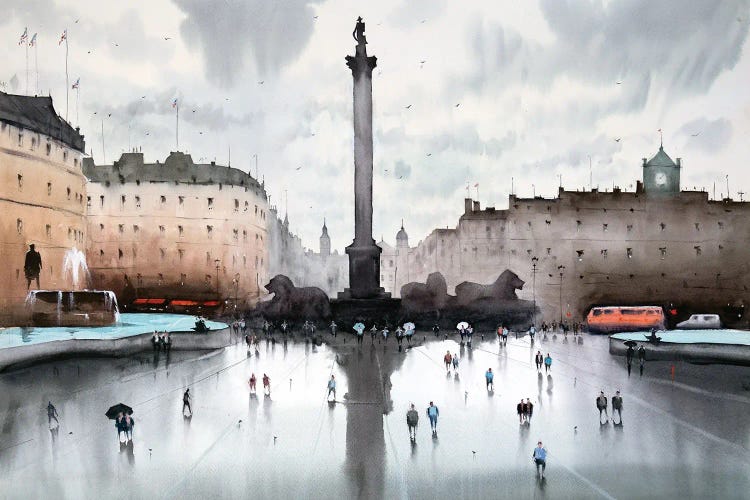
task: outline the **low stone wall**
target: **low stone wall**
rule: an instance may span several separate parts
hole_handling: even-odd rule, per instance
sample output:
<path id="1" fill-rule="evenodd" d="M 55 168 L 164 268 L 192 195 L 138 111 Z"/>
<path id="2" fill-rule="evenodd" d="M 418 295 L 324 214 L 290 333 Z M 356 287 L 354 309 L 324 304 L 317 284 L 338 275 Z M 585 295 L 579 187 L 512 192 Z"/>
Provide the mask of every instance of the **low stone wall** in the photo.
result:
<path id="1" fill-rule="evenodd" d="M 0 349 L 0 372 L 15 366 L 20 366 L 69 357 L 114 357 L 125 356 L 140 352 L 153 350 L 151 339 L 153 333 L 146 333 L 137 335 L 115 339 L 74 339 L 39 343 L 22 346 Z M 221 330 L 214 330 L 209 333 L 183 332 L 170 332 L 170 337 L 172 341 L 171 350 L 208 350 L 219 349 L 230 345 L 231 337 L 229 327 Z"/>
<path id="2" fill-rule="evenodd" d="M 678 360 L 701 364 L 728 364 L 750 366 L 750 346 L 744 345 L 700 343 L 670 343 L 662 342 L 658 344 L 639 342 L 638 345 L 643 345 L 646 351 L 646 360 Z M 627 349 L 624 340 L 609 337 L 609 354 L 625 356 Z M 637 356 L 633 362 L 637 362 Z"/>

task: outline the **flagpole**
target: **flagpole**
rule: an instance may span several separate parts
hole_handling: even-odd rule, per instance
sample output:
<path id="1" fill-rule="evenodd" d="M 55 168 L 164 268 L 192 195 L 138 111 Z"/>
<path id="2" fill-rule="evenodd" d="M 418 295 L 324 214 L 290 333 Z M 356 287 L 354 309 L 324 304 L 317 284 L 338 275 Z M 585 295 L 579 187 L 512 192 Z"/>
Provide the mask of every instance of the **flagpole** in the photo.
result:
<path id="1" fill-rule="evenodd" d="M 102 118 L 102 165 L 106 165 L 107 163 L 107 154 L 104 150 L 104 118 Z"/>
<path id="2" fill-rule="evenodd" d="M 66 84 L 66 121 L 68 121 L 69 101 L 69 87 L 68 64 L 68 38 L 67 29 L 65 29 L 65 39 L 66 47 L 65 62 Z M 103 128 L 103 122 L 102 124 L 102 130 Z"/>
<path id="3" fill-rule="evenodd" d="M 79 83 L 76 88 L 76 125 L 80 127 L 79 116 L 79 107 L 80 87 L 80 82 L 77 83 Z"/>
<path id="4" fill-rule="evenodd" d="M 35 52 L 35 62 L 36 84 L 36 95 L 40 94 L 39 93 L 39 83 L 38 62 L 38 43 L 36 40 L 34 44 Z"/>
<path id="5" fill-rule="evenodd" d="M 175 107 L 176 111 L 176 151 L 179 151 L 179 103 L 178 101 Z"/>
<path id="6" fill-rule="evenodd" d="M 26 59 L 26 94 L 28 97 L 29 93 L 29 73 L 28 52 L 28 43 L 24 43 L 25 47 Z"/>

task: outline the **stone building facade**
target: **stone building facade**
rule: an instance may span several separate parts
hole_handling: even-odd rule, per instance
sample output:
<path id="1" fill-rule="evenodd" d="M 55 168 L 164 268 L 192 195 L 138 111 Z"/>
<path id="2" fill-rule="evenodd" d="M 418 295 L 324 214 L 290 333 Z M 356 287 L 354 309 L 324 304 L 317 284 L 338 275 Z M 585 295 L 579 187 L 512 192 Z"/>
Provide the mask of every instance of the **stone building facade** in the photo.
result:
<path id="1" fill-rule="evenodd" d="M 214 164 L 195 164 L 189 154 L 172 152 L 163 163 L 145 163 L 142 152 L 124 153 L 113 165 L 95 165 L 88 157 L 84 162 L 84 173 L 89 180 L 87 200 L 89 236 L 87 252 L 92 281 L 96 287 L 113 290 L 121 297 L 129 287 L 140 297 L 199 299 L 217 298 L 241 308 L 253 304 L 265 293 L 263 286 L 267 281 L 269 268 L 267 227 L 270 215 L 264 186 L 242 170 Z"/>
<path id="2" fill-rule="evenodd" d="M 57 115 L 50 97 L 37 97 L 13 95 L 0 92 L 0 214 L 0 252 L 3 262 L 0 271 L 0 324 L 13 323 L 16 316 L 21 313 L 27 292 L 27 284 L 24 274 L 25 253 L 33 243 L 41 256 L 40 289 L 77 290 L 86 287 L 84 250 L 87 240 L 87 229 L 85 217 L 86 180 L 82 172 L 82 162 L 85 146 L 83 136 Z"/>
<path id="3" fill-rule="evenodd" d="M 743 307 L 749 298 L 750 276 L 747 248 L 750 243 L 750 204 L 729 199 L 711 201 L 705 191 L 679 191 L 681 161 L 673 162 L 661 147 L 656 156 L 643 162 L 643 180 L 638 182 L 634 193 L 615 188 L 612 192 L 559 190 L 558 197 L 525 199 L 510 195 L 508 209 L 481 208 L 478 201 L 467 199 L 456 229 L 437 229 L 408 253 L 408 280 L 424 282 L 430 272 L 439 271 L 445 276 L 450 291 L 463 280 L 490 284 L 505 268 L 515 272 L 526 283 L 519 297 L 536 301 L 540 311 L 538 321 L 568 320 L 580 321 L 593 304 L 656 304 L 682 311 L 722 313 L 726 322 L 743 322 Z M 397 287 L 405 282 L 395 277 Z"/>

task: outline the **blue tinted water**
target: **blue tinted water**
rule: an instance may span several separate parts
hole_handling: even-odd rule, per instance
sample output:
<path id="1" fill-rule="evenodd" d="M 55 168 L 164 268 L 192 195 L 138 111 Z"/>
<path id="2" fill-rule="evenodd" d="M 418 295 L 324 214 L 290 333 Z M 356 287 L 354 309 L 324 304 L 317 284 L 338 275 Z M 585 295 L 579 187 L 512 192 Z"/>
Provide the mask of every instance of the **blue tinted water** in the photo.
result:
<path id="1" fill-rule="evenodd" d="M 705 330 L 677 330 L 657 331 L 656 335 L 661 338 L 662 342 L 673 343 L 708 343 L 742 345 L 750 345 L 750 332 L 746 331 L 727 329 L 707 329 Z M 648 342 L 646 337 L 651 332 L 630 332 L 614 334 L 612 337 L 619 340 L 630 340 L 642 342 Z"/>

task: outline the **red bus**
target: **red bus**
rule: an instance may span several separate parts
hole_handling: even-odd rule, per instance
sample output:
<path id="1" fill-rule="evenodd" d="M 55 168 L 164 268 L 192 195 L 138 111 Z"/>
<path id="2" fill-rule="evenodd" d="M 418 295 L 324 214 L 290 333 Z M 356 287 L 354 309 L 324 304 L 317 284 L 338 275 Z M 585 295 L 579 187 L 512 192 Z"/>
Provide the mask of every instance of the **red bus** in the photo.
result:
<path id="1" fill-rule="evenodd" d="M 593 307 L 587 315 L 587 321 L 589 332 L 594 333 L 612 333 L 628 331 L 647 331 L 653 328 L 664 329 L 666 320 L 662 307 L 658 306 L 609 306 L 605 307 Z"/>

